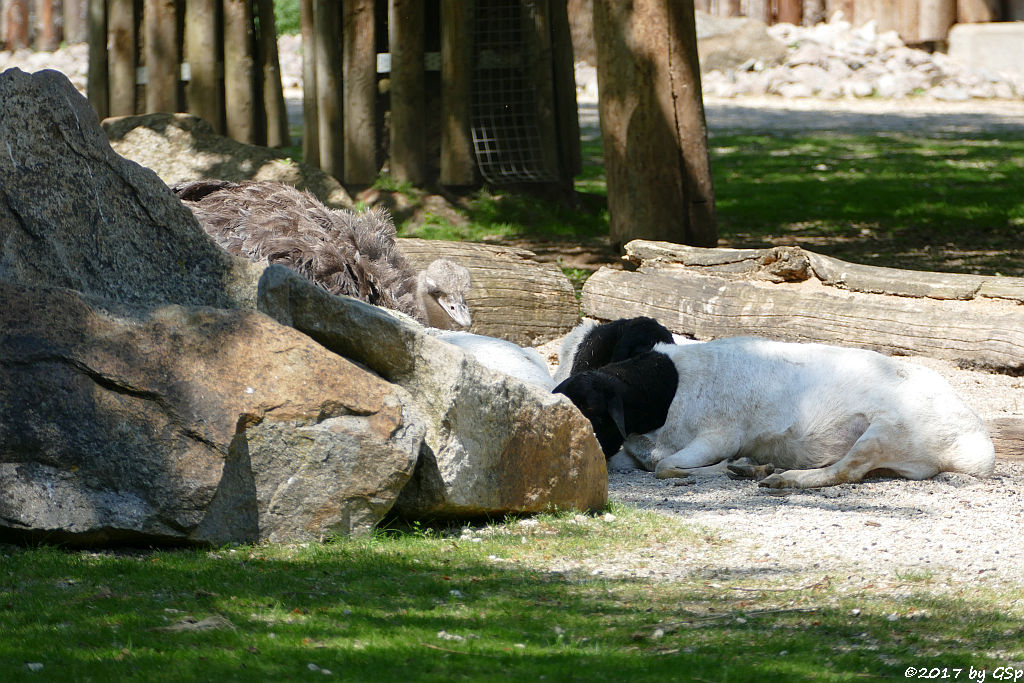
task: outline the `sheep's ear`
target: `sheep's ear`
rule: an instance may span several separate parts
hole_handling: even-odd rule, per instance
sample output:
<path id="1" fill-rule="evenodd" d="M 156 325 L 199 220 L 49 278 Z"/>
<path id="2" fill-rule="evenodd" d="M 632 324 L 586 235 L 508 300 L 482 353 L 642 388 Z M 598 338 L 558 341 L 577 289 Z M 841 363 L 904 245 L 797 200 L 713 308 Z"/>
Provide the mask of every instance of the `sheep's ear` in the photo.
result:
<path id="1" fill-rule="evenodd" d="M 623 438 L 627 437 L 622 396 L 620 392 L 615 389 L 608 397 L 607 411 Z"/>

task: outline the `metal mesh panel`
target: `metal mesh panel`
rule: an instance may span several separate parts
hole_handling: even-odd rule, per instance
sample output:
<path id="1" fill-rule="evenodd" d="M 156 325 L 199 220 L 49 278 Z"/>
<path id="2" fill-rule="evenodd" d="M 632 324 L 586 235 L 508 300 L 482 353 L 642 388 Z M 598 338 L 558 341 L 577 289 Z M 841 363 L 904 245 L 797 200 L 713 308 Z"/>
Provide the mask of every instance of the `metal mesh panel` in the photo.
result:
<path id="1" fill-rule="evenodd" d="M 474 49 L 474 72 L 472 86 L 471 128 L 475 154 L 479 170 L 489 183 L 557 182 L 557 172 L 545 163 L 539 129 L 536 90 L 527 73 L 525 54 L 527 49 L 523 34 L 524 4 L 530 0 L 480 0 L 475 6 Z"/>

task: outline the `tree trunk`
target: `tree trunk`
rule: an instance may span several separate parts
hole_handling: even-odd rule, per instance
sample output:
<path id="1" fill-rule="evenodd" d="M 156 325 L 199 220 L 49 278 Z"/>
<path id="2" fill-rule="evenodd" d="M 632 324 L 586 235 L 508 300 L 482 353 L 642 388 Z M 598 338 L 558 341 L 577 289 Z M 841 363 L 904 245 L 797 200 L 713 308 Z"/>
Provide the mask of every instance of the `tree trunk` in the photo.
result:
<path id="1" fill-rule="evenodd" d="M 421 0 L 389 0 L 388 7 L 389 50 L 391 55 L 390 88 L 390 174 L 395 180 L 422 186 L 426 180 L 425 163 L 426 155 L 423 128 L 425 118 L 424 67 L 424 31 L 423 22 L 424 8 Z"/>
<path id="2" fill-rule="evenodd" d="M 174 0 L 145 0 L 143 16 L 145 62 L 147 78 L 146 89 L 146 112 L 178 112 L 177 94 L 180 68 L 178 49 L 176 12 Z"/>
<path id="3" fill-rule="evenodd" d="M 696 45 L 693 1 L 637 0 L 630 4 L 606 0 L 594 0 L 595 40 L 598 54 L 599 106 L 606 167 L 612 244 L 620 247 L 633 238 L 641 237 L 709 247 L 717 243 L 717 225 Z"/>
<path id="4" fill-rule="evenodd" d="M 442 109 L 441 136 L 440 183 L 444 185 L 457 186 L 472 185 L 475 181 L 475 164 L 470 123 L 470 84 L 472 72 L 472 45 L 473 3 L 466 0 L 441 0 L 441 105 Z"/>
<path id="5" fill-rule="evenodd" d="M 343 0 L 342 45 L 343 58 L 344 160 L 344 182 L 351 185 L 366 186 L 373 183 L 379 169 L 377 162 L 376 87 L 375 7 L 373 0 Z"/>
<path id="6" fill-rule="evenodd" d="M 108 17 L 111 49 L 109 56 L 109 76 L 110 98 L 109 115 L 114 116 L 132 115 L 136 113 L 136 89 L 137 43 L 134 4 L 132 0 L 109 0 L 109 12 Z"/>
<path id="7" fill-rule="evenodd" d="M 106 0 L 89 0 L 88 9 L 88 63 L 87 98 L 101 120 L 109 116 L 110 104 L 110 85 L 108 75 L 107 28 L 107 13 Z"/>
<path id="8" fill-rule="evenodd" d="M 341 9 L 338 0 L 314 0 L 315 57 L 319 152 L 320 168 L 340 180 L 343 178 L 344 148 L 342 96 L 342 82 Z"/>
<path id="9" fill-rule="evenodd" d="M 64 40 L 68 43 L 80 43 L 88 41 L 87 0 L 63 0 Z"/>
<path id="10" fill-rule="evenodd" d="M 957 23 L 982 23 L 1000 21 L 1001 16 L 1000 7 L 1000 0 L 958 0 L 957 5 Z"/>
<path id="11" fill-rule="evenodd" d="M 224 0 L 223 10 L 224 24 L 224 69 L 226 120 L 226 132 L 232 139 L 251 144 L 258 144 L 263 141 L 257 129 L 254 108 L 256 99 L 255 94 L 253 47 L 253 20 L 251 3 L 244 0 Z"/>
<path id="12" fill-rule="evenodd" d="M 258 38 L 262 85 L 262 101 L 266 126 L 266 146 L 276 148 L 291 145 L 290 139 L 288 118 L 283 89 L 277 43 L 276 28 L 273 9 L 273 0 L 258 0 L 257 5 L 259 20 L 259 34 Z"/>
<path id="13" fill-rule="evenodd" d="M 302 139 L 303 157 L 306 163 L 317 168 L 320 164 L 318 126 L 316 69 L 316 45 L 314 29 L 314 0 L 300 0 L 300 17 L 303 63 L 302 69 L 303 87 L 303 126 Z"/>
<path id="14" fill-rule="evenodd" d="M 188 111 L 205 120 L 218 134 L 223 135 L 225 130 L 225 114 L 223 90 L 218 72 L 219 57 L 217 12 L 220 0 L 188 0 L 186 10 L 185 43 L 190 76 L 186 91 Z"/>

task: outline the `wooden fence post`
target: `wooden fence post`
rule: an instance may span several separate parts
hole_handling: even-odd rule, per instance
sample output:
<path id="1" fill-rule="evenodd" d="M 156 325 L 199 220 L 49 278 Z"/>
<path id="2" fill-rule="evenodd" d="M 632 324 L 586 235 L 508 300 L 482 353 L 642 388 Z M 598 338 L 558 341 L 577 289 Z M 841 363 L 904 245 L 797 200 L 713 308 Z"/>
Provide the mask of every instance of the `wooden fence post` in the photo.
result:
<path id="1" fill-rule="evenodd" d="M 955 21 L 956 17 L 956 0 L 920 0 L 920 5 L 918 21 L 919 27 L 919 42 L 943 42 L 947 40 L 949 30 Z"/>
<path id="2" fill-rule="evenodd" d="M 825 0 L 804 0 L 803 5 L 803 16 L 802 23 L 806 26 L 813 26 L 827 20 L 825 5 Z"/>
<path id="3" fill-rule="evenodd" d="M 981 23 L 999 21 L 1001 17 L 1001 6 L 1000 0 L 958 0 L 957 5 L 957 23 Z"/>
<path id="4" fill-rule="evenodd" d="M 58 48 L 62 39 L 61 23 L 57 24 L 53 0 L 36 0 L 36 15 L 38 31 L 34 49 L 45 51 L 53 51 Z"/>
<path id="5" fill-rule="evenodd" d="M 87 0 L 63 0 L 64 40 L 69 43 L 80 43 L 88 41 Z"/>
<path id="6" fill-rule="evenodd" d="M 178 84 L 180 75 L 177 32 L 177 18 L 174 0 L 145 0 L 143 15 L 145 64 L 147 76 L 146 91 L 146 112 L 175 112 L 179 109 L 177 100 Z"/>
<path id="7" fill-rule="evenodd" d="M 30 27 L 29 23 L 30 19 L 28 0 L 10 0 L 4 12 L 4 18 L 5 30 L 4 41 L 8 50 L 14 50 L 29 47 Z"/>
<path id="8" fill-rule="evenodd" d="M 376 178 L 378 169 L 375 105 L 377 91 L 376 80 L 375 11 L 374 0 L 343 0 L 342 43 L 343 62 L 344 176 L 344 183 L 352 185 L 363 186 L 372 184 Z"/>
<path id="9" fill-rule="evenodd" d="M 440 184 L 452 186 L 466 186 L 474 184 L 476 167 L 470 126 L 471 110 L 470 89 L 472 70 L 474 3 L 469 0 L 441 0 L 441 133 Z"/>
<path id="10" fill-rule="evenodd" d="M 567 183 L 569 188 L 573 188 L 573 178 L 582 171 L 582 161 L 572 42 L 566 2 L 552 2 L 550 8 L 554 88 L 560 163 L 560 177 Z"/>
<path id="11" fill-rule="evenodd" d="M 314 0 L 315 22 L 317 119 L 319 147 L 319 160 L 321 169 L 339 179 L 343 179 L 344 161 L 344 147 L 342 93 L 342 47 L 340 39 L 341 11 L 339 0 Z"/>
<path id="12" fill-rule="evenodd" d="M 303 91 L 303 124 L 302 141 L 303 157 L 305 162 L 315 167 L 320 167 L 318 126 L 316 74 L 316 46 L 314 38 L 314 0 L 300 0 L 300 20 L 303 62 L 302 67 Z"/>
<path id="13" fill-rule="evenodd" d="M 133 0 L 109 0 L 108 28 L 111 48 L 109 56 L 109 85 L 110 89 L 109 112 L 111 116 L 134 115 L 136 107 L 136 77 L 137 53 L 136 22 L 134 4 Z"/>
<path id="14" fill-rule="evenodd" d="M 87 98 L 101 120 L 108 116 L 110 107 L 110 93 L 108 75 L 107 33 L 107 11 L 106 0 L 89 0 L 88 7 L 87 27 L 88 33 L 88 65 Z"/>
<path id="15" fill-rule="evenodd" d="M 802 21 L 803 7 L 803 0 L 778 0 L 778 14 L 777 21 L 781 23 L 788 23 L 796 25 L 801 25 Z"/>
<path id="16" fill-rule="evenodd" d="M 391 57 L 390 82 L 390 173 L 397 181 L 406 181 L 420 186 L 426 181 L 424 123 L 425 119 L 424 62 L 424 10 L 422 0 L 388 0 L 388 19 L 389 49 Z"/>
<path id="17" fill-rule="evenodd" d="M 224 92 L 218 72 L 219 52 L 216 48 L 219 44 L 218 35 L 218 10 L 221 0 L 187 0 L 185 31 L 185 49 L 190 71 L 190 77 L 186 90 L 188 111 L 203 119 L 219 134 L 223 135 L 225 130 Z"/>
<path id="18" fill-rule="evenodd" d="M 756 19 L 770 25 L 773 21 L 772 3 L 771 0 L 747 0 L 747 9 L 746 16 Z"/>
<path id="19" fill-rule="evenodd" d="M 273 9 L 273 0 L 258 0 L 257 5 L 259 20 L 259 33 L 258 37 L 262 100 L 266 130 L 266 146 L 271 147 L 282 147 L 290 145 L 290 137 L 287 111 L 284 98 L 277 44 L 276 27 Z"/>
<path id="20" fill-rule="evenodd" d="M 226 133 L 233 139 L 254 145 L 261 142 L 256 126 L 254 107 L 256 101 L 255 92 L 253 47 L 253 27 L 251 3 L 246 0 L 224 0 L 223 6 L 224 62 L 224 81 L 226 120 Z"/>
<path id="21" fill-rule="evenodd" d="M 552 64 L 551 32 L 548 0 L 536 0 L 532 3 L 523 3 L 523 40 L 525 60 L 524 73 L 534 88 L 537 117 L 537 130 L 540 140 L 540 151 L 543 161 L 543 168 L 554 174 L 558 174 L 559 168 L 557 130 L 556 126 Z"/>

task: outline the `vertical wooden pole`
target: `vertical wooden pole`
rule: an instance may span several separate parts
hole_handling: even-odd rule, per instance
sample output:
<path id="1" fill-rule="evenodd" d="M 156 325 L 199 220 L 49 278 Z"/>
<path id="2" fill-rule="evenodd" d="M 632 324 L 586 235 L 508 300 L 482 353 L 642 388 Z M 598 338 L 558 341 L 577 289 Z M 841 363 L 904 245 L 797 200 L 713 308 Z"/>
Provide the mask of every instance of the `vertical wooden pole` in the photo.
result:
<path id="1" fill-rule="evenodd" d="M 822 22 L 827 19 L 825 8 L 825 0 L 804 0 L 803 5 L 803 16 L 802 23 L 806 26 L 812 26 Z"/>
<path id="2" fill-rule="evenodd" d="M 874 18 L 877 23 L 876 29 L 879 33 L 897 30 L 899 25 L 898 12 L 897 4 L 891 0 L 873 0 L 874 6 Z"/>
<path id="3" fill-rule="evenodd" d="M 11 0 L 4 9 L 5 29 L 5 43 L 8 50 L 13 50 L 29 47 L 30 25 L 29 0 Z"/>
<path id="4" fill-rule="evenodd" d="M 471 134 L 471 93 L 474 3 L 468 0 L 441 0 L 441 101 L 442 113 L 440 173 L 440 184 L 452 186 L 467 186 L 476 182 L 476 167 Z"/>
<path id="5" fill-rule="evenodd" d="M 218 28 L 218 11 L 221 0 L 187 0 L 185 31 L 185 51 L 191 77 L 186 87 L 187 110 L 206 121 L 219 134 L 223 134 L 225 129 L 225 115 L 223 91 L 218 72 L 219 53 Z"/>
<path id="6" fill-rule="evenodd" d="M 135 13 L 133 0 L 109 0 L 109 27 L 110 39 L 109 70 L 110 98 L 109 115 L 114 116 L 122 116 L 136 114 L 136 83 L 137 49 Z"/>
<path id="7" fill-rule="evenodd" d="M 180 62 L 177 47 L 177 25 L 174 0 L 145 0 L 143 13 L 144 55 L 147 76 L 146 93 L 146 108 L 148 112 L 176 112 L 178 108 L 177 97 L 179 69 Z"/>
<path id="8" fill-rule="evenodd" d="M 747 16 L 758 20 L 770 25 L 773 21 L 772 3 L 771 0 L 747 0 Z"/>
<path id="9" fill-rule="evenodd" d="M 62 32 L 60 26 L 56 21 L 56 16 L 59 12 L 54 12 L 54 0 L 36 0 L 36 13 L 38 32 L 35 49 L 45 51 L 54 51 L 59 47 L 62 37 Z"/>
<path id="10" fill-rule="evenodd" d="M 718 14 L 723 16 L 732 17 L 739 17 L 742 13 L 742 5 L 741 0 L 719 0 L 720 6 Z"/>
<path id="11" fill-rule="evenodd" d="M 778 0 L 778 15 L 777 20 L 781 23 L 788 23 L 796 25 L 801 25 L 802 21 L 803 5 L 803 0 Z"/>
<path id="12" fill-rule="evenodd" d="M 108 75 L 107 33 L 107 5 L 106 0 L 89 0 L 88 9 L 88 63 L 87 96 L 90 103 L 100 119 L 104 119 L 109 115 L 110 105 L 110 93 Z"/>
<path id="13" fill-rule="evenodd" d="M 425 128 L 424 55 L 423 0 L 388 0 L 388 15 L 389 50 L 391 55 L 390 86 L 390 174 L 397 180 L 423 186 L 425 179 Z"/>
<path id="14" fill-rule="evenodd" d="M 344 163 L 344 149 L 342 93 L 342 83 L 340 79 L 342 72 L 341 11 L 339 0 L 314 0 L 315 12 L 316 72 L 319 154 L 320 167 L 339 180 L 343 179 Z"/>
<path id="15" fill-rule="evenodd" d="M 919 4 L 920 0 L 897 0 L 897 19 L 898 25 L 897 30 L 903 42 L 911 45 L 920 43 L 919 18 L 920 7 Z"/>
<path id="16" fill-rule="evenodd" d="M 254 62 L 252 51 L 253 41 L 253 27 L 251 3 L 246 0 L 223 0 L 224 70 L 224 79 L 226 122 L 226 131 L 229 136 L 239 141 L 254 144 L 261 142 L 258 138 L 254 108 L 256 99 L 255 95 Z"/>
<path id="17" fill-rule="evenodd" d="M 561 179 L 572 189 L 574 177 L 582 172 L 582 158 L 580 144 L 580 136 L 574 67 L 574 58 L 570 27 L 566 3 L 557 1 L 550 4 L 553 74 Z"/>
<path id="18" fill-rule="evenodd" d="M 1001 17 L 1001 4 L 1000 0 L 958 0 L 957 5 L 957 23 L 982 23 L 1000 21 Z"/>
<path id="19" fill-rule="evenodd" d="M 842 12 L 844 19 L 849 22 L 853 22 L 855 10 L 855 0 L 826 0 L 826 11 L 827 19 L 831 19 L 836 12 Z"/>
<path id="20" fill-rule="evenodd" d="M 377 177 L 377 137 L 375 112 L 376 88 L 376 60 L 374 0 L 343 0 L 342 46 L 343 62 L 344 182 L 351 185 L 363 186 L 372 184 Z"/>
<path id="21" fill-rule="evenodd" d="M 64 40 L 69 43 L 80 43 L 88 41 L 87 0 L 63 0 Z"/>
<path id="22" fill-rule="evenodd" d="M 525 64 L 524 72 L 533 86 L 536 102 L 538 131 L 544 168 L 553 174 L 558 174 L 558 146 L 555 113 L 549 14 L 548 0 L 536 0 L 531 3 L 523 3 L 524 23 L 523 27 Z"/>
<path id="23" fill-rule="evenodd" d="M 919 40 L 923 42 L 941 42 L 947 40 L 949 30 L 955 21 L 956 17 L 956 0 L 920 0 L 919 29 Z"/>
<path id="24" fill-rule="evenodd" d="M 303 125 L 302 140 L 303 158 L 305 162 L 315 167 L 320 166 L 318 127 L 316 69 L 316 47 L 314 37 L 314 0 L 300 0 L 300 18 L 303 64 Z"/>
<path id="25" fill-rule="evenodd" d="M 266 123 L 266 146 L 271 147 L 282 147 L 290 145 L 290 137 L 287 110 L 285 104 L 277 44 L 276 27 L 273 10 L 273 0 L 258 0 L 257 5 L 259 20 L 259 32 L 258 41 L 262 83 L 262 103 L 265 114 L 264 119 Z"/>
<path id="26" fill-rule="evenodd" d="M 612 243 L 618 247 L 635 238 L 657 239 L 698 246 L 714 246 L 717 242 L 717 223 L 701 91 L 692 0 L 635 0 L 629 4 L 611 0 L 594 0 L 594 20 L 600 98 L 599 105 L 607 181 Z"/>

